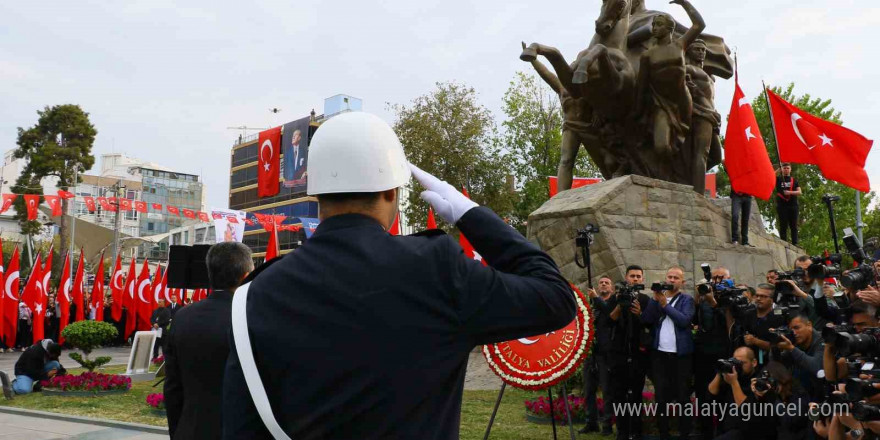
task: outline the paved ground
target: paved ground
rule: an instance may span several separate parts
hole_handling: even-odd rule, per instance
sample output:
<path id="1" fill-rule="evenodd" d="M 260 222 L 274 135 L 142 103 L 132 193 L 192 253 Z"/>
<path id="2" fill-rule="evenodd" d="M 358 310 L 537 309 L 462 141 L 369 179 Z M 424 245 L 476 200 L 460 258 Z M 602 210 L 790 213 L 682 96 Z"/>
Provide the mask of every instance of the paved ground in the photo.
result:
<path id="1" fill-rule="evenodd" d="M 81 440 L 109 440 L 114 439 L 137 440 L 161 440 L 168 439 L 167 435 L 152 434 L 140 431 L 96 426 L 86 423 L 78 423 L 56 420 L 48 420 L 40 418 L 20 415 L 0 413 L 0 440 L 44 440 L 52 439 Z"/>
<path id="2" fill-rule="evenodd" d="M 95 350 L 90 354 L 90 358 L 94 359 L 99 356 L 109 356 L 113 359 L 109 364 L 127 364 L 131 350 L 130 347 L 118 348 L 104 348 Z M 18 352 L 8 353 L 0 353 L 0 370 L 9 373 L 11 378 L 14 369 L 14 363 L 18 360 L 22 353 Z M 72 350 L 64 350 L 60 359 L 60 361 L 65 368 L 71 368 L 80 366 L 67 355 Z M 2 431 L 0 431 L 0 440 L 5 440 Z"/>
<path id="3" fill-rule="evenodd" d="M 481 352 L 471 352 L 469 359 L 464 388 L 467 390 L 499 390 L 502 384 L 501 379 L 491 371 Z"/>

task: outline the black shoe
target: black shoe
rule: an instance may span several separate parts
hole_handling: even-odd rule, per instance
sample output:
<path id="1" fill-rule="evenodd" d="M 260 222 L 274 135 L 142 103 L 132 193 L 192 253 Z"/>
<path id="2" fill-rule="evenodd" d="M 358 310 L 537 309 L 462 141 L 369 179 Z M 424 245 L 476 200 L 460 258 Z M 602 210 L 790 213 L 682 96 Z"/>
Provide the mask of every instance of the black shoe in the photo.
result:
<path id="1" fill-rule="evenodd" d="M 585 434 L 599 431 L 599 426 L 595 423 L 588 423 L 588 424 L 579 430 L 578 432 L 582 434 Z"/>
<path id="2" fill-rule="evenodd" d="M 2 389 L 4 397 L 8 400 L 12 400 L 14 397 L 14 393 L 12 389 L 11 383 L 8 376 L 5 372 L 0 371 L 0 384 L 2 384 Z"/>

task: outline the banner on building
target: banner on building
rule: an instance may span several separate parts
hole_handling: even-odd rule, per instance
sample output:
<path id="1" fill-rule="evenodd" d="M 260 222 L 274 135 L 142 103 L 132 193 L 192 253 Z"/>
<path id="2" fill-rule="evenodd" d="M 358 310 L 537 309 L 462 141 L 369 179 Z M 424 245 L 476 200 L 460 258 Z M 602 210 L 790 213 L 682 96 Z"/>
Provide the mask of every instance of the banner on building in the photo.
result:
<path id="1" fill-rule="evenodd" d="M 235 242 L 242 242 L 245 227 L 246 212 L 233 210 L 212 208 L 211 213 L 215 228 L 215 238 L 217 243 L 234 241 Z"/>
<path id="2" fill-rule="evenodd" d="M 287 123 L 283 127 L 281 144 L 282 162 L 281 170 L 283 181 L 284 188 L 293 188 L 293 192 L 305 191 L 307 182 L 307 172 L 310 116 Z"/>

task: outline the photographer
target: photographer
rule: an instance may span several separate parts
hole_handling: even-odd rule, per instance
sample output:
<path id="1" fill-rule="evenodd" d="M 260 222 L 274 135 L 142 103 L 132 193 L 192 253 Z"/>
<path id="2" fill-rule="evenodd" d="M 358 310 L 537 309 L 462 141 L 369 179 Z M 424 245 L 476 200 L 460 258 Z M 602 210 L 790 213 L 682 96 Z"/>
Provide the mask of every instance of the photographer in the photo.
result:
<path id="1" fill-rule="evenodd" d="M 838 357 L 837 347 L 834 339 L 825 340 L 825 345 L 823 357 L 823 364 L 826 380 L 830 381 L 843 380 L 847 378 L 850 372 L 848 366 L 846 357 Z M 862 301 L 856 301 L 850 308 L 851 316 L 849 321 L 852 328 L 856 333 L 861 333 L 867 328 L 872 328 L 880 326 L 876 314 L 876 309 Z"/>
<path id="2" fill-rule="evenodd" d="M 806 390 L 812 399 L 818 401 L 823 395 L 823 382 L 817 378 L 817 374 L 823 367 L 824 342 L 821 334 L 814 329 L 809 317 L 802 313 L 798 313 L 789 319 L 788 328 L 794 337 L 794 341 L 782 334 L 778 334 L 779 341 L 776 345 L 780 352 L 782 358 L 788 360 L 793 368 L 792 374 L 799 382 L 802 388 Z"/>
<path id="3" fill-rule="evenodd" d="M 797 306 L 798 310 L 809 317 L 811 321 L 815 324 L 815 328 L 820 329 L 828 322 L 817 314 L 814 298 L 805 292 L 798 283 L 790 279 L 784 280 L 780 280 L 775 283 L 775 288 L 777 296 L 777 303 L 782 306 Z M 811 281 L 807 274 L 804 279 L 807 281 Z"/>
<path id="4" fill-rule="evenodd" d="M 754 302 L 757 316 L 755 324 L 755 328 L 745 334 L 744 339 L 744 343 L 755 351 L 758 357 L 758 361 L 759 365 L 764 365 L 768 360 L 771 343 L 768 341 L 770 328 L 777 328 L 785 325 L 784 319 L 779 315 L 773 314 L 773 299 L 775 287 L 769 284 L 759 284 L 754 298 Z"/>
<path id="5" fill-rule="evenodd" d="M 695 312 L 693 298 L 681 291 L 685 281 L 683 268 L 675 266 L 667 270 L 666 282 L 672 290 L 654 291 L 653 297 L 642 315 L 642 321 L 654 327 L 654 341 L 652 345 L 652 367 L 654 371 L 653 379 L 656 392 L 656 400 L 659 405 L 658 429 L 661 437 L 669 437 L 669 424 L 670 416 L 667 412 L 670 403 L 677 403 L 683 412 L 685 405 L 689 402 L 691 373 L 694 346 L 691 324 Z M 687 438 L 690 433 L 691 417 L 685 417 L 682 411 L 678 416 L 681 438 Z"/>
<path id="6" fill-rule="evenodd" d="M 756 401 L 760 403 L 770 403 L 775 408 L 786 408 L 783 412 L 775 410 L 773 416 L 777 440 L 800 440 L 810 438 L 811 430 L 811 423 L 807 415 L 809 407 L 809 397 L 804 390 L 794 383 L 792 374 L 783 364 L 774 361 L 769 363 L 764 369 L 760 377 L 752 379 L 750 387 Z M 797 411 L 791 411 L 787 408 L 798 408 Z"/>
<path id="7" fill-rule="evenodd" d="M 624 289 L 621 289 L 607 302 L 614 305 L 607 322 L 611 332 L 607 358 L 610 371 L 625 371 L 624 377 L 615 377 L 609 385 L 610 389 L 606 398 L 614 402 L 636 404 L 641 404 L 647 368 L 649 364 L 648 349 L 651 341 L 649 329 L 640 321 L 642 311 L 646 309 L 649 299 L 647 295 L 637 293 L 628 307 L 621 307 L 621 295 L 626 289 L 635 290 L 643 287 L 643 269 L 636 265 L 630 265 L 627 269 Z M 616 418 L 617 440 L 628 440 L 631 435 L 637 438 L 641 436 L 642 429 L 641 418 L 625 412 L 621 414 L 613 414 Z"/>
<path id="8" fill-rule="evenodd" d="M 768 284 L 775 284 L 778 278 L 779 271 L 775 269 L 770 269 L 766 274 L 766 280 Z"/>
<path id="9" fill-rule="evenodd" d="M 610 379 L 611 371 L 608 365 L 608 350 L 611 343 L 611 328 L 609 315 L 612 307 L 609 301 L 614 291 L 612 280 L 607 276 L 601 276 L 598 281 L 598 291 L 591 288 L 588 292 L 594 314 L 595 342 L 592 348 L 592 353 L 587 359 L 583 369 L 584 391 L 587 414 L 586 426 L 578 432 L 587 433 L 599 431 L 599 422 L 602 426 L 601 431 L 603 435 L 612 435 L 611 416 L 613 399 L 610 399 Z M 596 393 L 600 387 L 605 398 L 602 414 L 597 414 Z"/>
<path id="10" fill-rule="evenodd" d="M 729 439 L 760 438 L 773 438 L 768 435 L 772 430 L 772 425 L 768 424 L 766 419 L 757 420 L 750 417 L 744 417 L 743 404 L 750 404 L 755 401 L 751 384 L 754 379 L 757 367 L 757 363 L 754 351 L 748 347 L 740 347 L 734 353 L 731 359 L 720 359 L 712 363 L 716 370 L 714 378 L 708 385 L 708 394 L 716 401 L 721 403 L 727 412 L 721 420 L 720 431 L 722 435 L 717 438 Z M 754 413 L 749 410 L 748 414 Z"/>

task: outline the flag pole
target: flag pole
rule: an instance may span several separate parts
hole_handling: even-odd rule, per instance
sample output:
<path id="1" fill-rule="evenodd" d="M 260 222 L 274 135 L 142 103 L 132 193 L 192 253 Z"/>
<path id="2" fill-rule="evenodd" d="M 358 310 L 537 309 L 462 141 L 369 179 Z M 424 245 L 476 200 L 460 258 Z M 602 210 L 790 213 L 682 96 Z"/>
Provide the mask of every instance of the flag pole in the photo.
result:
<path id="1" fill-rule="evenodd" d="M 782 162 L 779 151 L 779 145 L 778 138 L 776 130 L 775 122 L 771 105 L 769 98 L 768 88 L 762 79 L 763 92 L 767 106 L 771 121 L 771 125 L 774 137 L 774 142 L 777 152 L 777 159 L 779 164 L 783 163 Z"/>
<path id="2" fill-rule="evenodd" d="M 860 190 L 855 190 L 856 200 L 856 219 L 857 235 L 860 243 L 863 243 L 863 232 L 862 215 L 860 198 L 861 194 Z"/>

